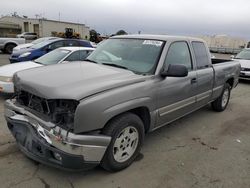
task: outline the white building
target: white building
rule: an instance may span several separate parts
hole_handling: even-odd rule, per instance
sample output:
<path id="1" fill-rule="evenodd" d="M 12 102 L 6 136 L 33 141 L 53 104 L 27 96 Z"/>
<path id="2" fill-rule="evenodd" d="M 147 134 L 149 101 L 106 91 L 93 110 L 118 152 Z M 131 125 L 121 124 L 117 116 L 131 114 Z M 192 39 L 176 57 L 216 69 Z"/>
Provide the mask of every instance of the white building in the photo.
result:
<path id="1" fill-rule="evenodd" d="M 241 38 L 233 37 L 225 35 L 216 35 L 214 36 L 202 36 L 198 37 L 201 38 L 206 41 L 207 44 L 211 52 L 220 53 L 229 53 L 234 54 L 238 53 L 246 46 L 247 42 L 247 40 Z"/>
<path id="2" fill-rule="evenodd" d="M 223 48 L 243 48 L 247 42 L 245 39 L 234 37 L 229 36 L 225 35 L 216 35 L 214 36 L 202 36 L 198 37 L 201 38 L 206 41 L 209 47 L 214 48 L 212 47 Z"/>
<path id="3" fill-rule="evenodd" d="M 37 33 L 39 37 L 46 37 L 51 36 L 53 32 L 64 32 L 66 27 L 67 28 L 71 28 L 76 32 L 80 34 L 81 38 L 86 39 L 84 38 L 89 38 L 89 26 L 88 28 L 85 24 L 66 22 L 53 20 L 43 19 L 27 18 L 11 16 L 5 16 L 0 18 L 0 21 L 5 22 L 12 23 L 20 26 L 21 28 L 21 32 L 33 32 Z"/>

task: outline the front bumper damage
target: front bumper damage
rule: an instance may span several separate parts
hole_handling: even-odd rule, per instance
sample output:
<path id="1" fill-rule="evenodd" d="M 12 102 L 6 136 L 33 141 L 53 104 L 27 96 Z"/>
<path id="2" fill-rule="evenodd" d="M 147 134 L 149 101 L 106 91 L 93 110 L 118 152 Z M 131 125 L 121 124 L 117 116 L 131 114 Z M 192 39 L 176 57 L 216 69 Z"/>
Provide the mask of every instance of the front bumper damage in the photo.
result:
<path id="1" fill-rule="evenodd" d="M 102 159 L 105 152 L 111 140 L 111 137 L 103 135 L 84 135 L 74 134 L 63 129 L 50 122 L 45 121 L 31 113 L 27 110 L 15 104 L 15 99 L 5 101 L 5 117 L 9 128 L 16 140 L 21 151 L 34 160 L 48 165 L 65 169 L 77 170 L 80 169 L 88 169 L 98 165 Z"/>

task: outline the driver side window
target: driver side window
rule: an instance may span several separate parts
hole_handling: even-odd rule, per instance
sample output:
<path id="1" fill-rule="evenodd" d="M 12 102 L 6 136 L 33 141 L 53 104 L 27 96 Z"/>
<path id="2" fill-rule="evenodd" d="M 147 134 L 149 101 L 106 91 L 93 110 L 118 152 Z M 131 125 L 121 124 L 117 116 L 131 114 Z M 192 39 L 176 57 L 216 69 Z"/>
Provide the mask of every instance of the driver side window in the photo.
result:
<path id="1" fill-rule="evenodd" d="M 86 58 L 89 54 L 89 52 L 85 50 L 84 51 L 82 50 L 80 51 L 78 51 L 74 52 L 65 59 L 67 61 L 81 61 L 86 59 Z"/>
<path id="2" fill-rule="evenodd" d="M 188 45 L 186 42 L 175 42 L 170 45 L 164 64 L 166 65 L 173 64 L 185 65 L 188 69 L 189 71 L 192 70 L 192 64 L 191 57 Z"/>
<path id="3" fill-rule="evenodd" d="M 77 52 L 74 52 L 65 59 L 67 61 L 77 61 L 81 58 L 80 57 L 79 51 L 75 51 Z"/>
<path id="4" fill-rule="evenodd" d="M 57 49 L 55 48 L 63 47 L 64 46 L 64 42 L 62 41 L 57 41 L 59 42 L 55 42 L 49 45 L 48 46 L 49 49 L 52 50 Z"/>

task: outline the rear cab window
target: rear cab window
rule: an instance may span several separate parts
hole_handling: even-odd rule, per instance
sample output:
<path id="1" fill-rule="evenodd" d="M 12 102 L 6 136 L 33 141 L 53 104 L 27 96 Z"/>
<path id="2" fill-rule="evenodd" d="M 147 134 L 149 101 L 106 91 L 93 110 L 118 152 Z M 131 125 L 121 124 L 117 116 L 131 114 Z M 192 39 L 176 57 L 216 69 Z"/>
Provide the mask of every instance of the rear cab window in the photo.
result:
<path id="1" fill-rule="evenodd" d="M 198 69 L 202 69 L 210 67 L 211 64 L 210 59 L 208 56 L 207 48 L 206 47 L 204 43 L 202 42 L 194 41 L 196 42 L 192 42 L 192 46 L 193 48 L 196 61 L 197 70 Z"/>

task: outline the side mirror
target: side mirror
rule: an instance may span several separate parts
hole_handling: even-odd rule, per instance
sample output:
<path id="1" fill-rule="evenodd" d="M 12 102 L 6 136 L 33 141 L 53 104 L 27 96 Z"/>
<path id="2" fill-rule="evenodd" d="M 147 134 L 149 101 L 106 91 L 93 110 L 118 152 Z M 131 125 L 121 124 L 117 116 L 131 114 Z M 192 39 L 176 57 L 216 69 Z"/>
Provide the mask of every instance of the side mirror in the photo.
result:
<path id="1" fill-rule="evenodd" d="M 236 57 L 233 55 L 231 55 L 230 58 L 233 59 Z"/>
<path id="2" fill-rule="evenodd" d="M 174 64 L 170 64 L 167 69 L 167 70 L 165 69 L 164 68 L 160 74 L 162 77 L 186 77 L 188 74 L 188 70 L 186 66 L 182 65 Z"/>

